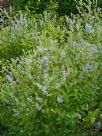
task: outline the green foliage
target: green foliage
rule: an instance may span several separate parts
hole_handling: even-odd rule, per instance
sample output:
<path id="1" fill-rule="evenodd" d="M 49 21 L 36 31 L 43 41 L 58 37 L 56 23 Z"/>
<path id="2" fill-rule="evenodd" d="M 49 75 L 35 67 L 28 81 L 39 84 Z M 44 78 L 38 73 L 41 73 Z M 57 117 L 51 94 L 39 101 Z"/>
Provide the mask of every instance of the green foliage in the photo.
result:
<path id="1" fill-rule="evenodd" d="M 65 14 L 70 15 L 72 13 L 76 13 L 74 14 L 78 13 L 78 11 L 76 7 L 78 1 L 79 2 L 80 0 L 75 1 L 77 0 L 19 0 L 21 1 L 16 0 L 12 0 L 12 2 L 15 8 L 26 9 L 26 6 L 32 11 L 36 13 L 41 13 L 46 10 L 50 10 L 48 9 L 52 10 L 55 9 L 58 14 L 61 15 L 67 15 Z M 100 0 L 90 0 L 91 2 L 96 3 L 98 3 L 96 4 L 100 7 L 102 7 L 102 1 Z M 84 3 L 88 3 L 89 0 L 82 0 L 83 3 L 86 2 Z"/>
<path id="2" fill-rule="evenodd" d="M 102 95 L 101 88 L 102 77 L 101 73 L 102 69 L 101 65 L 102 51 L 102 15 L 100 11 L 95 9 L 91 10 L 91 6 L 86 6 L 87 11 L 82 9 L 81 2 L 80 5 L 80 15 L 72 15 L 71 17 L 65 16 L 59 18 L 52 12 L 44 12 L 43 15 L 31 15 L 28 13 L 21 13 L 20 11 L 11 23 L 11 26 L 3 27 L 0 31 L 0 63 L 1 67 L 0 72 L 0 128 L 1 136 L 76 136 L 101 136 L 102 134 Z"/>

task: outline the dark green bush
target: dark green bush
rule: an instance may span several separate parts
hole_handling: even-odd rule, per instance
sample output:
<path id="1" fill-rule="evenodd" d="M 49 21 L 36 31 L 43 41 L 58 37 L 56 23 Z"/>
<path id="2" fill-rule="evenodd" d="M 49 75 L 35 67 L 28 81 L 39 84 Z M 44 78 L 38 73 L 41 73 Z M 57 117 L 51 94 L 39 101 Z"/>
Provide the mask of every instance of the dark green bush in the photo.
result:
<path id="1" fill-rule="evenodd" d="M 77 2 L 74 0 L 39 0 L 41 1 L 37 0 L 23 0 L 19 1 L 17 0 L 13 0 L 12 2 L 15 8 L 25 9 L 26 6 L 28 6 L 30 10 L 37 13 L 41 13 L 45 10 L 50 10 L 48 9 L 52 10 L 55 9 L 59 15 L 65 15 L 65 14 L 69 15 L 71 13 L 77 13 L 78 11 L 76 7 L 77 3 L 79 0 Z M 97 3 L 99 7 L 102 7 L 102 2 L 101 0 L 97 0 Z M 87 0 L 83 0 L 83 4 L 85 1 L 87 4 Z M 92 2 L 94 1 L 92 0 L 91 0 Z"/>

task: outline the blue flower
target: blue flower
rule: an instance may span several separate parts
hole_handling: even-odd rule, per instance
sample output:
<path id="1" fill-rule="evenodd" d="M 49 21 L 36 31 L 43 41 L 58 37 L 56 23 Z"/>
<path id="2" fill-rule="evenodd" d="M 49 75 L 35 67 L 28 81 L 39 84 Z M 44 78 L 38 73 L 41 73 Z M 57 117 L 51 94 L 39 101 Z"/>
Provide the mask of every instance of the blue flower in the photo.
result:
<path id="1" fill-rule="evenodd" d="M 96 45 L 94 44 L 93 44 L 90 49 L 90 52 L 93 53 L 98 53 L 98 50 Z"/>
<path id="2" fill-rule="evenodd" d="M 9 75 L 6 76 L 6 77 L 9 82 L 11 83 L 15 82 L 13 80 L 13 77 Z"/>
<path id="3" fill-rule="evenodd" d="M 80 42 L 83 46 L 84 45 L 86 44 L 86 41 L 82 39 Z"/>
<path id="4" fill-rule="evenodd" d="M 86 23 L 85 28 L 89 33 L 94 33 L 94 29 L 92 28 L 93 27 L 88 24 L 87 25 Z"/>
<path id="5" fill-rule="evenodd" d="M 95 67 L 91 65 L 88 63 L 83 67 L 84 72 L 85 71 L 89 70 L 91 72 L 95 70 Z"/>
<path id="6" fill-rule="evenodd" d="M 5 20 L 2 18 L 0 18 L 0 23 L 5 23 Z"/>

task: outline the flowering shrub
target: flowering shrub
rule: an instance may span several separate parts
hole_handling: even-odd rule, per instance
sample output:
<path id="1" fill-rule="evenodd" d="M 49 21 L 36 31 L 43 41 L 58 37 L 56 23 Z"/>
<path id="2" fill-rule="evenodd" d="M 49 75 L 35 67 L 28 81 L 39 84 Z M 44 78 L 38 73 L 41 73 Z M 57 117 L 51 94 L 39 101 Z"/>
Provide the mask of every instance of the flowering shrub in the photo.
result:
<path id="1" fill-rule="evenodd" d="M 91 10 L 87 13 L 83 11 L 83 12 L 76 16 L 74 15 L 70 18 L 67 16 L 59 18 L 50 14 L 45 12 L 44 16 L 40 16 L 39 18 L 30 17 L 28 18 L 21 14 L 20 19 L 15 22 L 12 26 L 4 28 L 3 29 L 0 34 L 1 64 L 4 56 L 6 58 L 11 57 L 10 61 L 6 61 L 5 64 L 2 64 L 0 74 L 0 116 L 1 136 L 5 135 L 14 136 L 33 136 L 31 135 L 38 136 L 48 136 L 46 135 L 53 136 L 53 135 L 60 136 L 73 136 L 78 135 L 86 136 L 97 135 L 102 136 L 102 103 L 101 80 L 102 82 L 101 73 L 102 33 L 102 16 L 101 12 L 95 10 Z"/>

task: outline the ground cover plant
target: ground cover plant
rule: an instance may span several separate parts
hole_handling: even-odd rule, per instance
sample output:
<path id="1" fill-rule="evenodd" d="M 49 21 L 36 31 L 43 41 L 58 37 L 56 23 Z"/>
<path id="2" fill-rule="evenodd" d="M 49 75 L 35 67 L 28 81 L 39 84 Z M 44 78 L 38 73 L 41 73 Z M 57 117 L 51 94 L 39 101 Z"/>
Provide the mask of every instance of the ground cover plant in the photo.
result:
<path id="1" fill-rule="evenodd" d="M 91 2 L 89 5 L 85 5 L 83 10 L 83 4 L 80 0 L 79 14 L 75 15 L 58 17 L 54 12 L 44 12 L 43 14 L 35 15 L 30 14 L 28 10 L 26 13 L 18 12 L 9 26 L 1 26 L 2 28 L 0 31 L 0 132 L 0 136 L 76 136 L 102 136 L 102 84 L 101 86 L 102 78 L 102 73 L 101 75 L 102 67 L 102 62 L 101 64 L 102 56 L 102 15 L 100 9 L 98 8 L 91 9 Z"/>

